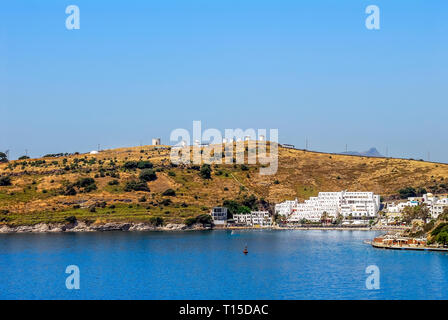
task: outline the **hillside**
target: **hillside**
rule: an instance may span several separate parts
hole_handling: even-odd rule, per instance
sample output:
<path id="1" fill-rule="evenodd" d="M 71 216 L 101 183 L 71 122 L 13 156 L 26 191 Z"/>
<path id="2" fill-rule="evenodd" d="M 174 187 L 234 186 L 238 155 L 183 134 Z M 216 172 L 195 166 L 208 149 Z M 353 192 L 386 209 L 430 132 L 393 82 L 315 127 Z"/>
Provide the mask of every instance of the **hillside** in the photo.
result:
<path id="1" fill-rule="evenodd" d="M 213 206 L 220 205 L 226 200 L 243 201 L 253 194 L 259 201 L 253 205 L 266 205 L 297 197 L 302 200 L 314 195 L 321 191 L 339 191 L 345 189 L 355 191 L 373 191 L 385 197 L 397 197 L 397 190 L 406 187 L 424 187 L 430 192 L 447 186 L 443 183 L 448 181 L 448 165 L 409 160 L 362 157 L 311 152 L 279 147 L 279 168 L 277 174 L 270 176 L 259 176 L 259 165 L 211 165 L 211 179 L 200 177 L 200 166 L 172 166 L 169 158 L 170 152 L 169 147 L 142 146 L 101 151 L 98 155 L 80 154 L 11 161 L 0 165 L 0 224 L 25 225 L 43 222 L 50 223 L 69 221 L 74 218 L 91 223 L 118 222 L 147 222 L 151 218 L 160 217 L 166 222 L 183 222 L 187 219 L 209 211 Z M 140 179 L 145 170 L 144 181 Z"/>

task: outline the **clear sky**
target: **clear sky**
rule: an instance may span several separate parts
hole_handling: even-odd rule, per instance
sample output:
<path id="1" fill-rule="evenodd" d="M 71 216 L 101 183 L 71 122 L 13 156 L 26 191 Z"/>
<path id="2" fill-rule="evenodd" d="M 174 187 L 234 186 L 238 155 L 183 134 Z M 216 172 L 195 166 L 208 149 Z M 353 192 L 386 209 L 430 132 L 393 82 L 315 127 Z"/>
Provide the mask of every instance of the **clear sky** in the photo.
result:
<path id="1" fill-rule="evenodd" d="M 423 158 L 430 152 L 431 160 L 448 162 L 447 134 L 448 54 L 448 0 L 345 0 L 274 0 L 147 0 L 107 1 L 75 0 L 65 1 L 15 0 L 0 3 L 0 151 L 11 149 L 11 159 L 28 152 L 33 158 L 48 153 L 91 151 L 99 144 L 105 148 L 150 144 L 151 137 L 161 137 L 166 144 L 174 128 L 192 129 L 192 120 L 201 120 L 205 128 L 278 128 L 280 141 L 303 148 L 308 137 L 311 149 L 332 152 L 344 151 L 347 143 L 350 150 L 363 151 L 374 145 L 383 155 L 388 146 L 389 156 Z M 72 3 L 80 8 L 80 30 L 67 30 L 65 8 Z M 365 8 L 372 3 L 380 8 L 380 30 L 367 30 Z"/>

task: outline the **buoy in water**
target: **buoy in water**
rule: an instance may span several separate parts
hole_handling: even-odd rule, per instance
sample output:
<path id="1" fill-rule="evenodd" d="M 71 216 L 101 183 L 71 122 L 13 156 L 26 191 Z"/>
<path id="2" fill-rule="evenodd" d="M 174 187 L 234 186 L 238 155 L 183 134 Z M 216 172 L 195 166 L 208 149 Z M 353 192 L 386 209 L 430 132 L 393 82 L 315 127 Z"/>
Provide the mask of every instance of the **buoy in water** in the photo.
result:
<path id="1" fill-rule="evenodd" d="M 243 251 L 243 252 L 246 256 L 248 254 L 247 245 Z"/>

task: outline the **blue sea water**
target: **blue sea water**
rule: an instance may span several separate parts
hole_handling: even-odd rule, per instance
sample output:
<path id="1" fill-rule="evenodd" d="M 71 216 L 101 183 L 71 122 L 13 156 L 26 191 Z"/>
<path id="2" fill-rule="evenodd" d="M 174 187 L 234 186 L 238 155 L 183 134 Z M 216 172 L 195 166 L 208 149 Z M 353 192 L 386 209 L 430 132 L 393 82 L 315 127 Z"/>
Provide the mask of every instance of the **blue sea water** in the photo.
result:
<path id="1" fill-rule="evenodd" d="M 379 232 L 361 231 L 339 231 L 301 230 L 281 231 L 252 230 L 246 231 L 162 232 L 122 232 L 43 234 L 0 234 L 0 299 L 448 299 L 448 257 L 447 253 L 385 250 L 375 249 L 362 241 L 376 236 Z M 77 265 L 80 270 L 80 290 L 67 290 L 65 283 L 68 276 L 65 272 L 67 265 Z M 366 289 L 366 268 L 370 265 L 377 265 L 380 271 L 380 290 L 370 290 Z M 247 256 L 241 252 L 247 244 L 249 252 Z"/>

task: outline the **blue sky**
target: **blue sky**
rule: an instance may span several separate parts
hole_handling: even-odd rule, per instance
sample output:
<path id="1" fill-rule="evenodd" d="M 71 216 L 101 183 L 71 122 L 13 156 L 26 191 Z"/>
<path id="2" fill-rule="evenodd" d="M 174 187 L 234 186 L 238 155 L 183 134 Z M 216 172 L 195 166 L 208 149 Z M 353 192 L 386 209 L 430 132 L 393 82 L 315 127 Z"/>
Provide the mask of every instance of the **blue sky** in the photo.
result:
<path id="1" fill-rule="evenodd" d="M 429 151 L 433 161 L 448 162 L 447 134 L 448 44 L 448 2 L 443 0 L 423 1 L 360 1 L 237 0 L 91 1 L 16 1 L 1 4 L 0 25 L 0 150 L 11 149 L 12 159 L 27 153 L 35 157 L 48 153 L 90 151 L 100 144 L 105 148 L 150 144 L 152 137 L 161 137 L 166 144 L 174 128 L 192 129 L 192 120 L 201 120 L 204 128 L 278 128 L 280 141 L 303 148 L 308 137 L 311 149 L 332 152 L 344 151 L 346 143 L 351 150 L 363 151 L 374 145 L 383 154 L 388 146 L 390 156 L 426 158 Z M 381 30 L 365 29 L 365 8 L 372 3 L 380 7 L 381 13 Z M 80 6 L 81 30 L 67 30 L 65 8 L 72 4 Z"/>

